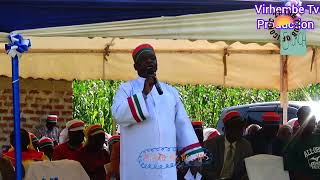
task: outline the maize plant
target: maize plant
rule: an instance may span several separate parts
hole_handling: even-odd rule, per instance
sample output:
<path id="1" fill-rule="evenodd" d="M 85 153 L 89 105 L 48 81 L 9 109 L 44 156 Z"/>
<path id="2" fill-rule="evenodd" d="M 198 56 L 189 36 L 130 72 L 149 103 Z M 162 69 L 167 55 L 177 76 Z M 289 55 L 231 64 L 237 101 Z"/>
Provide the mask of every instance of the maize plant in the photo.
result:
<path id="1" fill-rule="evenodd" d="M 237 88 L 227 88 L 216 86 L 210 86 L 198 85 L 194 86 L 190 85 L 174 85 L 180 93 L 181 99 L 190 118 L 193 120 L 203 121 L 206 127 L 215 127 L 220 115 L 222 109 L 232 106 L 237 105 L 260 102 L 277 101 L 280 99 L 279 92 L 275 91 Z M 110 133 L 112 132 L 112 119 L 111 108 L 113 99 L 118 88 L 123 81 L 89 80 L 87 81 L 74 81 L 73 86 L 74 93 L 73 102 L 73 117 L 79 119 L 84 120 L 88 125 L 93 124 L 101 124 L 105 130 Z M 293 101 L 319 100 L 320 89 L 320 85 L 318 84 L 305 88 L 296 90 L 289 93 L 289 99 Z"/>

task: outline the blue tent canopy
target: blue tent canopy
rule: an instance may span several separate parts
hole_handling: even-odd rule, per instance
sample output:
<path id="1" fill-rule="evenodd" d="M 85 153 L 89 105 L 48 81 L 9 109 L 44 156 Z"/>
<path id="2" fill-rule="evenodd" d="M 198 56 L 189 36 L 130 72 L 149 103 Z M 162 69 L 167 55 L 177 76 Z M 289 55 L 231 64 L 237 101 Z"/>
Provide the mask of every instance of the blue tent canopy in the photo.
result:
<path id="1" fill-rule="evenodd" d="M 0 22 L 0 32 L 11 32 L 15 30 L 20 30 L 51 27 L 77 25 L 86 24 L 117 21 L 167 16 L 174 16 L 190 14 L 194 14 L 214 12 L 238 10 L 245 9 L 253 9 L 255 4 L 266 3 L 264 2 L 252 0 L 252 1 L 218 0 L 5 0 L 1 1 L 0 14 L 3 18 Z M 283 2 L 267 2 L 276 5 L 283 5 Z"/>

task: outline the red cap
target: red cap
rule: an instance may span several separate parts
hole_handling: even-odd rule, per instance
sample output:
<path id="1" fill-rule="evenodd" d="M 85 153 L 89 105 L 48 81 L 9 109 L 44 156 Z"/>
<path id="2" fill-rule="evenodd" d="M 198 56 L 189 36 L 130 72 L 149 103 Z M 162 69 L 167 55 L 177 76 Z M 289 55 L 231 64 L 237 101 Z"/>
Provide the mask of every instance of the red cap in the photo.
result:
<path id="1" fill-rule="evenodd" d="M 241 117 L 239 112 L 235 111 L 230 111 L 232 112 L 227 113 L 223 119 L 224 124 L 225 123 L 230 120 L 234 118 L 240 118 Z"/>
<path id="2" fill-rule="evenodd" d="M 57 115 L 51 115 L 51 114 L 47 116 L 47 122 L 52 123 L 57 123 L 58 117 Z"/>
<path id="3" fill-rule="evenodd" d="M 203 124 L 203 122 L 201 121 L 192 121 L 192 125 L 195 126 L 202 126 Z"/>
<path id="4" fill-rule="evenodd" d="M 147 51 L 151 52 L 150 51 L 154 53 L 154 51 L 153 47 L 149 44 L 142 44 L 140 45 L 134 49 L 134 50 L 132 54 L 132 56 L 135 62 L 138 58 L 139 60 L 139 56 L 144 52 L 142 51 Z"/>
<path id="5" fill-rule="evenodd" d="M 214 138 L 216 136 L 220 135 L 220 133 L 216 130 L 213 131 L 213 133 L 212 131 L 208 137 L 208 140 Z"/>
<path id="6" fill-rule="evenodd" d="M 42 137 L 39 142 L 39 147 L 41 148 L 47 146 L 54 146 L 53 141 L 53 140 L 47 137 Z"/>
<path id="7" fill-rule="evenodd" d="M 264 113 L 262 117 L 264 123 L 265 122 L 280 122 L 281 117 L 280 116 L 280 115 L 274 112 L 268 112 Z"/>

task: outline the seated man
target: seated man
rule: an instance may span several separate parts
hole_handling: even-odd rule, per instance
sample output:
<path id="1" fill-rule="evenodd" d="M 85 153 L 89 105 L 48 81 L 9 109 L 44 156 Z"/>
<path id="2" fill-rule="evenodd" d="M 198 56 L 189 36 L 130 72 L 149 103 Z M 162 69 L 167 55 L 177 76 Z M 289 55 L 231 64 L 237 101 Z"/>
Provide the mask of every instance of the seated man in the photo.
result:
<path id="1" fill-rule="evenodd" d="M 78 161 L 80 160 L 80 149 L 84 146 L 82 145 L 84 138 L 84 131 L 83 133 L 84 127 L 84 122 L 80 120 L 71 120 L 66 123 L 66 126 L 68 130 L 68 141 L 64 143 L 59 145 L 54 148 L 52 160 L 59 160 L 66 159 Z"/>
<path id="2" fill-rule="evenodd" d="M 40 125 L 35 128 L 34 133 L 38 138 L 39 139 L 41 139 L 43 136 L 51 138 L 54 142 L 55 145 L 59 144 L 59 128 L 57 127 L 57 123 L 58 117 L 55 115 L 48 115 L 46 120 L 46 124 L 44 125 Z"/>
<path id="3" fill-rule="evenodd" d="M 81 156 L 80 161 L 83 167 L 89 176 L 91 180 L 105 180 L 106 178 L 106 173 L 104 168 L 104 164 L 105 165 L 110 162 L 110 157 L 108 153 L 103 147 L 105 140 L 105 133 L 104 131 L 100 125 L 90 125 L 86 130 L 86 142 L 85 146 L 81 149 Z"/>
<path id="4" fill-rule="evenodd" d="M 118 135 L 113 135 L 108 141 L 108 145 L 111 156 L 110 159 L 111 162 L 107 165 L 107 172 L 108 172 L 106 180 L 117 179 L 115 180 L 120 180 L 120 136 Z"/>
<path id="5" fill-rule="evenodd" d="M 203 131 L 203 141 L 206 141 L 210 139 L 214 138 L 219 135 L 220 135 L 219 131 L 214 128 L 205 128 Z"/>
<path id="6" fill-rule="evenodd" d="M 243 119 L 240 117 L 240 113 L 235 111 L 227 113 L 223 120 L 225 127 L 225 135 L 221 135 L 209 140 L 204 143 L 204 147 L 213 155 L 213 160 L 207 165 L 203 166 L 202 174 L 205 180 L 227 179 L 234 180 L 241 179 L 246 177 L 246 172 L 244 163 L 244 159 L 252 155 L 252 149 L 250 143 L 241 136 L 243 132 L 245 123 Z"/>
<path id="7" fill-rule="evenodd" d="M 285 150 L 284 157 L 284 169 L 289 170 L 291 178 L 295 180 L 320 180 L 320 159 L 319 161 L 320 153 L 320 135 L 313 133 L 315 127 L 316 121 L 315 116 L 311 116 L 311 108 L 304 106 L 298 110 L 297 114 L 300 127 L 297 133 L 292 140 L 288 146 Z"/>
<path id="8" fill-rule="evenodd" d="M 273 150 L 272 148 L 273 155 L 279 156 L 283 156 L 283 151 L 285 147 L 288 143 L 291 138 L 292 134 L 292 130 L 293 131 L 290 125 L 281 125 L 277 134 L 277 136 L 273 142 L 272 146 Z"/>
<path id="9" fill-rule="evenodd" d="M 245 131 L 245 135 L 248 136 L 254 136 L 258 133 L 261 128 L 258 124 L 252 124 L 248 126 Z"/>
<path id="10" fill-rule="evenodd" d="M 44 153 L 51 162 L 52 159 L 54 145 L 53 140 L 47 137 L 42 137 L 39 142 L 39 147 L 40 151 Z"/>
<path id="11" fill-rule="evenodd" d="M 0 180 L 14 180 L 15 178 L 15 174 L 14 169 L 9 160 L 5 159 L 0 156 Z"/>
<path id="12" fill-rule="evenodd" d="M 250 136 L 246 136 L 247 140 L 250 142 L 253 149 L 253 153 L 256 155 L 257 154 L 274 154 L 273 151 L 273 145 L 276 138 L 277 133 L 279 129 L 281 117 L 277 113 L 273 112 L 267 112 L 262 115 L 263 123 L 262 128 L 254 135 Z"/>
<path id="13" fill-rule="evenodd" d="M 32 133 L 29 132 L 31 142 L 29 146 L 29 149 L 38 151 L 39 149 L 39 141 L 37 137 Z"/>
<path id="14" fill-rule="evenodd" d="M 21 133 L 20 131 L 21 137 L 21 149 L 22 163 L 25 171 L 27 171 L 28 165 L 29 167 L 30 162 L 35 161 L 41 161 L 46 160 L 44 153 L 33 150 L 28 148 L 31 142 L 29 133 L 24 129 L 21 129 Z M 15 156 L 15 152 L 14 147 L 13 150 L 3 154 L 3 157 L 10 160 L 12 165 L 14 167 L 16 163 Z M 15 142 L 14 133 L 13 131 L 10 135 L 10 142 L 12 146 L 15 147 Z"/>

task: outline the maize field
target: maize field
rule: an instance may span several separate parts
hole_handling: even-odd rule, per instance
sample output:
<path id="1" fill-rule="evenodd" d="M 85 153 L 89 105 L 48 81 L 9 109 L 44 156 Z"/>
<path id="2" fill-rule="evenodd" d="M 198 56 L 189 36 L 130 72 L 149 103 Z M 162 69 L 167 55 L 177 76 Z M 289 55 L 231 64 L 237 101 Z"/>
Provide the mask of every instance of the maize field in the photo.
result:
<path id="1" fill-rule="evenodd" d="M 206 127 L 215 127 L 222 109 L 231 106 L 259 102 L 278 101 L 280 97 L 279 92 L 275 91 L 251 89 L 233 88 L 227 88 L 216 86 L 210 86 L 198 85 L 194 86 L 188 85 L 173 85 L 178 89 L 187 112 L 191 120 L 203 121 Z M 88 125 L 93 124 L 101 124 L 108 133 L 112 133 L 112 118 L 111 109 L 113 98 L 119 86 L 124 81 L 89 80 L 87 81 L 73 81 L 73 88 L 74 93 L 73 102 L 73 118 L 84 120 Z M 289 100 L 294 101 L 315 100 L 319 100 L 320 88 L 320 84 L 289 92 Z"/>

